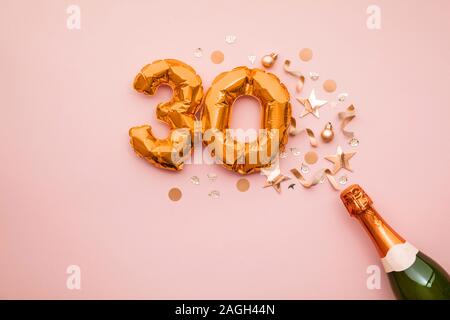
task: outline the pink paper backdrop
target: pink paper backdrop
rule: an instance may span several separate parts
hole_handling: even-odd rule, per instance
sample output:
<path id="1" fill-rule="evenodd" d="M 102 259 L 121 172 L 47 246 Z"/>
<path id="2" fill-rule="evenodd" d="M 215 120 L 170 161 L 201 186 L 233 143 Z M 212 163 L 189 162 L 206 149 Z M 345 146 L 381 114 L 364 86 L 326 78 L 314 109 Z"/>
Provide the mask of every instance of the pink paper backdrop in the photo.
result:
<path id="1" fill-rule="evenodd" d="M 247 55 L 261 56 L 275 50 L 281 57 L 273 70 L 295 95 L 295 80 L 282 72 L 282 61 L 288 58 L 304 72 L 320 72 L 320 80 L 306 84 L 304 96 L 314 87 L 319 98 L 335 101 L 340 92 L 349 92 L 348 102 L 322 108 L 320 121 L 308 116 L 300 124 L 318 130 L 330 119 L 337 125 L 336 113 L 354 102 L 360 114 L 351 125 L 361 142 L 352 161 L 355 172 L 348 174 L 350 181 L 364 186 L 388 221 L 411 242 L 450 270 L 449 159 L 450 42 L 449 1 L 368 1 L 364 0 L 318 1 L 80 1 L 1 1 L 0 102 L 0 298 L 142 298 L 146 299 L 177 298 L 365 299 L 394 298 L 383 274 L 380 291 L 366 288 L 367 266 L 380 263 L 375 249 L 356 221 L 349 217 L 336 194 L 326 183 L 312 190 L 283 188 L 281 196 L 271 189 L 261 189 L 264 178 L 258 174 L 248 177 L 252 186 L 247 193 L 239 193 L 234 185 L 239 177 L 216 165 L 190 165 L 177 174 L 156 169 L 135 156 L 128 143 L 128 128 L 149 122 L 162 137 L 168 130 L 155 119 L 155 105 L 171 95 L 164 89 L 151 98 L 134 92 L 131 80 L 143 65 L 157 59 L 173 57 L 191 64 L 203 78 L 206 89 L 217 74 L 240 65 L 251 65 Z M 233 127 L 258 127 L 258 104 L 243 100 L 235 109 Z M 366 9 L 371 3 L 381 7 L 382 30 L 368 30 Z M 66 267 L 75 264 L 81 267 L 81 290 L 66 289 Z M 71 3 L 81 6 L 81 30 L 66 29 L 67 8 Z M 339 142 L 346 150 L 350 148 L 339 133 L 334 143 L 317 148 L 321 156 L 333 154 Z M 300 147 L 303 154 L 310 149 L 304 135 L 289 139 L 288 147 Z M 338 83 L 336 94 L 323 93 L 321 83 L 330 77 Z M 314 50 L 314 59 L 307 63 L 299 61 L 298 51 L 306 46 Z M 184 191 L 180 202 L 169 201 L 167 191 L 175 185 Z M 212 64 L 208 56 L 215 49 L 224 51 L 225 61 L 219 65 Z M 280 163 L 284 173 L 301 161 L 292 155 Z M 208 192 L 214 189 L 221 191 L 221 199 L 209 199 Z M 195 174 L 201 178 L 200 186 L 192 185 L 188 179 Z M 236 44 L 226 44 L 225 35 L 237 35 Z M 195 59 L 192 51 L 201 46 L 204 57 Z M 302 107 L 293 99 L 294 115 L 299 116 Z M 213 184 L 205 176 L 212 171 L 219 176 Z M 312 170 L 329 163 L 322 159 Z"/>

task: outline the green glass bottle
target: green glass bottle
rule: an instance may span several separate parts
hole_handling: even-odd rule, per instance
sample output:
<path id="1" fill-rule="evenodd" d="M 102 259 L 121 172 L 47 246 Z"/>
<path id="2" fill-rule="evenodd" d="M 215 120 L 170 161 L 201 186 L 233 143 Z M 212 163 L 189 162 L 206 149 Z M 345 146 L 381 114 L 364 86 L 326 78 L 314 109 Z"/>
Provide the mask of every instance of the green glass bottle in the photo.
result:
<path id="1" fill-rule="evenodd" d="M 380 255 L 382 263 L 386 272 L 395 295 L 398 299 L 419 300 L 427 299 L 438 300 L 450 300 L 450 276 L 442 267 L 433 260 L 418 250 L 412 245 L 406 241 L 389 226 L 372 206 L 373 202 L 370 198 L 359 185 L 353 185 L 341 192 L 341 198 L 344 204 L 351 215 L 357 218 L 368 233 L 373 241 Z"/>

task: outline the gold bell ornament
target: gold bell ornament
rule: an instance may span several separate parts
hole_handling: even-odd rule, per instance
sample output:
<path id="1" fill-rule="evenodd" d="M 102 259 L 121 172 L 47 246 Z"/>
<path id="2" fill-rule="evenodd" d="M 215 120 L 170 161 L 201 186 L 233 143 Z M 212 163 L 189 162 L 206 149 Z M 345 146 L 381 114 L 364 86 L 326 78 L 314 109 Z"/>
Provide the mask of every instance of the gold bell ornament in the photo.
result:
<path id="1" fill-rule="evenodd" d="M 321 137 L 324 142 L 327 143 L 333 140 L 334 136 L 334 133 L 333 128 L 331 122 L 328 122 L 325 126 L 321 133 Z"/>
<path id="2" fill-rule="evenodd" d="M 272 67 L 276 60 L 278 56 L 278 54 L 272 53 L 267 55 L 266 55 L 262 57 L 261 61 L 262 65 L 266 68 L 268 68 Z"/>

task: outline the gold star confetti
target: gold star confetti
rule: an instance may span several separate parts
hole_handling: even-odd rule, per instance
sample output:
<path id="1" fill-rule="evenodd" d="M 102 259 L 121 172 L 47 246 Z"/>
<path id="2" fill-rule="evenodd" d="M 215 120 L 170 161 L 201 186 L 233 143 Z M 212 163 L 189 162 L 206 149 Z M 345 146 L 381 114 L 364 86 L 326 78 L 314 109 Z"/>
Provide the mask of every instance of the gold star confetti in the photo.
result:
<path id="1" fill-rule="evenodd" d="M 335 174 L 342 168 L 347 169 L 345 170 L 353 171 L 350 166 L 349 161 L 356 153 L 354 151 L 346 153 L 343 152 L 341 147 L 339 146 L 338 145 L 337 151 L 338 152 L 334 155 L 327 156 L 324 158 L 334 163 L 334 167 L 332 170 L 332 173 Z"/>
<path id="2" fill-rule="evenodd" d="M 281 192 L 281 188 L 280 184 L 285 181 L 290 180 L 290 178 L 283 175 L 281 173 L 279 165 L 279 159 L 277 158 L 272 164 L 270 167 L 261 169 L 261 174 L 265 176 L 266 176 L 267 181 L 266 179 L 264 186 L 263 184 L 263 188 L 266 188 L 271 186 L 279 193 Z"/>
<path id="3" fill-rule="evenodd" d="M 280 168 L 279 165 L 279 160 L 277 157 L 271 164 L 270 166 L 265 168 L 261 168 L 260 173 L 262 175 L 266 176 L 266 179 L 269 181 L 274 180 L 277 176 L 281 174 Z"/>
<path id="4" fill-rule="evenodd" d="M 290 180 L 290 178 L 281 174 L 274 178 L 276 179 L 269 181 L 268 179 L 265 183 L 263 187 L 264 188 L 265 188 L 272 186 L 279 194 L 281 191 L 281 185 L 280 185 L 282 182 Z"/>
<path id="5" fill-rule="evenodd" d="M 304 109 L 300 117 L 303 117 L 310 113 L 311 113 L 318 118 L 320 117 L 319 114 L 319 108 L 326 104 L 328 101 L 324 100 L 320 100 L 316 98 L 315 92 L 314 89 L 310 92 L 309 98 L 303 99 L 305 98 L 296 98 L 304 107 Z"/>

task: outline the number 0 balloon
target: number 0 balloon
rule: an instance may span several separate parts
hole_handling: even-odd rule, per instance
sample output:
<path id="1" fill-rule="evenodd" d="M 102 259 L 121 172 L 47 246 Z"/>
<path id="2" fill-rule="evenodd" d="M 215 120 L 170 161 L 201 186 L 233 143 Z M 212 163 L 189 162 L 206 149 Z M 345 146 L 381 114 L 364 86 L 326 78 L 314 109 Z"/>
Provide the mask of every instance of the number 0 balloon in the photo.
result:
<path id="1" fill-rule="evenodd" d="M 238 67 L 228 72 L 225 72 L 216 77 L 206 95 L 205 99 L 202 119 L 203 131 L 212 130 L 214 139 L 206 140 L 210 137 L 205 135 L 206 144 L 214 143 L 213 154 L 226 168 L 242 174 L 252 173 L 262 168 L 270 166 L 278 155 L 279 151 L 284 149 L 288 139 L 288 131 L 292 112 L 289 92 L 276 76 L 259 69 L 250 69 L 246 67 Z M 261 129 L 259 134 L 255 140 L 250 142 L 241 142 L 231 137 L 226 132 L 230 125 L 232 106 L 238 97 L 248 95 L 256 97 L 261 105 Z M 231 154 L 226 150 L 234 150 Z"/>

